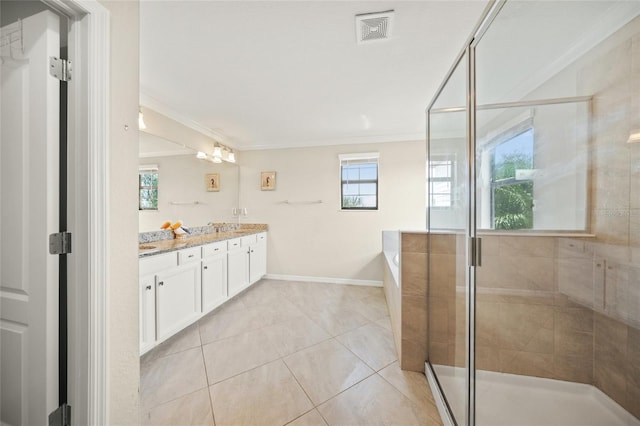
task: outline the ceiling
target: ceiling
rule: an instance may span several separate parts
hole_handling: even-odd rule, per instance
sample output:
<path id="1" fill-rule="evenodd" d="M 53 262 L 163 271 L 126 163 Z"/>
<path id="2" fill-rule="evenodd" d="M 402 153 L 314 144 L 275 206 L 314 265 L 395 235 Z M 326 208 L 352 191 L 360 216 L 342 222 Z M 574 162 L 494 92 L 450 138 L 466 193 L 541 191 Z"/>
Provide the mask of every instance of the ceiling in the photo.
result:
<path id="1" fill-rule="evenodd" d="M 140 7 L 140 70 L 141 104 L 199 130 L 236 149 L 245 150 L 423 139 L 425 130 L 425 109 L 484 10 L 487 1 L 168 1 L 142 0 Z M 392 36 L 389 40 L 364 44 L 356 44 L 355 14 L 395 10 Z"/>

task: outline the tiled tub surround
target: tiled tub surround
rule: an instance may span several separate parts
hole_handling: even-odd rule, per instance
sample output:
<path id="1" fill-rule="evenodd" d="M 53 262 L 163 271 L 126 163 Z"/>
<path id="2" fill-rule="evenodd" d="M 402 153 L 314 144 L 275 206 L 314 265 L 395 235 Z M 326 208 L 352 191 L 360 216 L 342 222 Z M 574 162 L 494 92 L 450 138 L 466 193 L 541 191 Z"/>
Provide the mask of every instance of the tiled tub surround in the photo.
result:
<path id="1" fill-rule="evenodd" d="M 372 287 L 286 281 L 262 280 L 141 358 L 141 425 L 173 424 L 188 425 L 344 425 L 367 424 L 442 425 L 425 375 L 401 370 L 396 359 L 390 324 L 382 288 Z"/>
<path id="2" fill-rule="evenodd" d="M 383 231 L 383 250 L 385 259 L 384 278 L 384 289 L 389 310 L 400 367 L 404 370 L 424 372 L 424 363 L 427 358 L 427 238 L 426 232 Z M 399 254 L 398 266 L 393 260 Z"/>
<path id="3" fill-rule="evenodd" d="M 476 361 L 478 369 L 563 380 L 594 385 L 634 415 L 640 418 L 640 249 L 600 243 L 591 238 L 534 237 L 483 235 L 482 239 L 483 253 L 482 266 L 476 269 L 477 283 L 476 314 Z M 433 364 L 464 366 L 464 324 L 458 311 L 464 310 L 464 277 L 457 273 L 455 253 L 463 239 L 451 234 L 445 246 L 434 250 L 431 266 L 430 359 Z"/>
<path id="4" fill-rule="evenodd" d="M 176 239 L 172 231 L 164 231 L 166 230 L 139 233 L 139 244 L 145 246 L 153 246 L 153 249 L 141 249 L 139 253 L 139 257 L 143 257 L 182 249 L 235 238 L 267 231 L 269 226 L 265 224 L 215 224 L 211 226 L 196 227 L 190 228 L 191 233 L 187 237 Z"/>

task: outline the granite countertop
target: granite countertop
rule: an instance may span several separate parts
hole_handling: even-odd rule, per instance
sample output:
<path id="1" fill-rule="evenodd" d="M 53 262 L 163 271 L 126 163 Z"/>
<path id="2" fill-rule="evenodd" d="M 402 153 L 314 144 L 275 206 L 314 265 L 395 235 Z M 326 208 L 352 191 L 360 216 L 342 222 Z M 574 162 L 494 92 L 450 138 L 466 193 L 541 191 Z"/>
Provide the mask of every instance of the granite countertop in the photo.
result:
<path id="1" fill-rule="evenodd" d="M 169 239 L 156 241 L 144 242 L 139 244 L 139 258 L 176 251 L 182 249 L 188 248 L 231 239 L 264 232 L 268 230 L 268 225 L 258 225 L 252 224 L 251 227 L 242 227 L 241 229 L 195 235 L 183 238 Z"/>

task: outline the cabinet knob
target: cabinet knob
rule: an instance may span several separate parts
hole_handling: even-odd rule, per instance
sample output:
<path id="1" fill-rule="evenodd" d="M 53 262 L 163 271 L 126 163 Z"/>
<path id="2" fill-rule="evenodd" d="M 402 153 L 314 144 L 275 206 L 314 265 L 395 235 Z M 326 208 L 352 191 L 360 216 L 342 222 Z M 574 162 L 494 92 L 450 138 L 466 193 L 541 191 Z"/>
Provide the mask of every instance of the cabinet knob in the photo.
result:
<path id="1" fill-rule="evenodd" d="M 206 270 L 209 268 L 206 266 L 205 266 L 202 268 Z"/>
<path id="2" fill-rule="evenodd" d="M 151 290 L 152 288 L 152 286 L 151 285 L 147 285 L 146 288 L 146 290 Z"/>
<path id="3" fill-rule="evenodd" d="M 189 255 L 188 258 L 190 258 L 194 257 L 193 253 L 192 255 Z"/>
<path id="4" fill-rule="evenodd" d="M 214 251 L 219 251 L 219 248 L 215 248 Z"/>
<path id="5" fill-rule="evenodd" d="M 165 283 L 161 281 L 157 284 L 160 286 L 163 286 L 164 284 Z"/>

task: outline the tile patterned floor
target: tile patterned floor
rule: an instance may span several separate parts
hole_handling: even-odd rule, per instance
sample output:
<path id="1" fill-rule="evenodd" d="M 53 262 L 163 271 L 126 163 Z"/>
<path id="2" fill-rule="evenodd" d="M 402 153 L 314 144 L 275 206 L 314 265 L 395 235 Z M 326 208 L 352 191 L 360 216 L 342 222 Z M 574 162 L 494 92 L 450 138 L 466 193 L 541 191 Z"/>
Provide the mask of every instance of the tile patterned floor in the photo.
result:
<path id="1" fill-rule="evenodd" d="M 143 356 L 141 360 L 141 425 L 255 425 L 260 426 L 283 425 L 442 425 L 424 374 L 399 370 L 384 294 L 381 288 L 269 280 L 262 281 Z"/>

